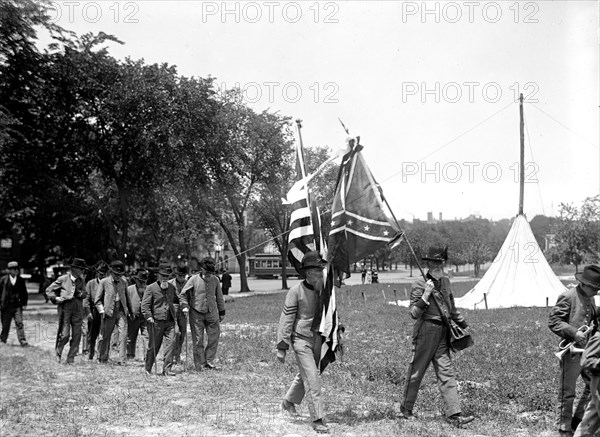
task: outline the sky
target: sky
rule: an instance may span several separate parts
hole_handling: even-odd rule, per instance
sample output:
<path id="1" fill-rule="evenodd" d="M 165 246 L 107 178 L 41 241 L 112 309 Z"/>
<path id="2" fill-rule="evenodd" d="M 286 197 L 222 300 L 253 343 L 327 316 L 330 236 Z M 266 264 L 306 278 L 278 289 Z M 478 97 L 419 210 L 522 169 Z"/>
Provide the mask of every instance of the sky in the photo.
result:
<path id="1" fill-rule="evenodd" d="M 428 211 L 445 219 L 461 219 L 473 214 L 495 220 L 514 217 L 518 211 L 519 111 L 518 94 L 524 94 L 525 142 L 525 183 L 524 212 L 530 220 L 537 214 L 557 216 L 561 202 L 580 206 L 586 198 L 600 193 L 599 110 L 599 2 L 593 1 L 481 2 L 324 1 L 204 2 L 194 1 L 53 1 L 52 21 L 79 34 L 102 31 L 117 36 L 124 44 L 109 44 L 109 53 L 118 58 L 144 59 L 148 63 L 176 64 L 179 74 L 186 76 L 214 77 L 220 89 L 242 88 L 247 103 L 258 112 L 267 109 L 302 120 L 304 147 L 329 146 L 333 152 L 343 147 L 347 136 L 337 118 L 341 119 L 353 137 L 359 135 L 366 159 L 397 219 L 426 219 Z"/>

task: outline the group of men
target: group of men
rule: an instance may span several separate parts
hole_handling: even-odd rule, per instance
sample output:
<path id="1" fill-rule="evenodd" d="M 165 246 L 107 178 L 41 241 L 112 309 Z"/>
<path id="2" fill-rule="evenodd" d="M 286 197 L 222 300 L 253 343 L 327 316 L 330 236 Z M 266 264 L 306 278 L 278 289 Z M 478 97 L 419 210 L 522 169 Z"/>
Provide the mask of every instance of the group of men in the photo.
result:
<path id="1" fill-rule="evenodd" d="M 164 360 L 161 375 L 173 376 L 172 365 L 181 361 L 182 346 L 186 341 L 188 321 L 191 329 L 194 366 L 197 371 L 205 369 L 218 369 L 215 362 L 220 333 L 220 323 L 225 315 L 224 299 L 214 259 L 204 258 L 201 263 L 201 271 L 189 276 L 187 266 L 180 265 L 173 269 L 167 262 L 154 269 L 138 269 L 131 279 L 131 285 L 125 277 L 125 265 L 120 261 L 114 261 L 108 265 L 101 261 L 94 266 L 95 278 L 85 282 L 85 271 L 89 269 L 83 259 L 76 258 L 70 263 L 68 272 L 60 276 L 46 288 L 46 296 L 57 305 L 59 322 L 55 352 L 60 363 L 64 348 L 69 342 L 69 351 L 66 358 L 66 364 L 73 364 L 83 335 L 83 355 L 93 360 L 97 353 L 99 363 L 108 363 L 115 331 L 118 354 L 115 365 L 124 365 L 128 360 L 135 359 L 137 339 L 141 336 L 144 341 L 146 374 L 151 374 L 156 362 L 156 357 L 164 341 Z M 209 341 L 204 345 L 204 331 Z"/>

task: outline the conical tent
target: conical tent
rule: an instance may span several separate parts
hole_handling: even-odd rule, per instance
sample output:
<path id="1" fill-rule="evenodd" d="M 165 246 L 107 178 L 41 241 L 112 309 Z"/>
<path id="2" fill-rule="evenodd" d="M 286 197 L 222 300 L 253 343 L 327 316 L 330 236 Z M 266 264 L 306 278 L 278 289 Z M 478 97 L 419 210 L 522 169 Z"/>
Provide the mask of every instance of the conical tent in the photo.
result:
<path id="1" fill-rule="evenodd" d="M 563 292 L 566 288 L 555 275 L 541 251 L 528 222 L 524 215 L 518 215 L 515 220 L 505 241 L 489 269 L 475 287 L 462 297 L 456 300 L 456 306 L 471 309 L 485 309 L 487 299 L 487 308 L 526 307 L 540 307 L 554 304 L 559 294 Z"/>

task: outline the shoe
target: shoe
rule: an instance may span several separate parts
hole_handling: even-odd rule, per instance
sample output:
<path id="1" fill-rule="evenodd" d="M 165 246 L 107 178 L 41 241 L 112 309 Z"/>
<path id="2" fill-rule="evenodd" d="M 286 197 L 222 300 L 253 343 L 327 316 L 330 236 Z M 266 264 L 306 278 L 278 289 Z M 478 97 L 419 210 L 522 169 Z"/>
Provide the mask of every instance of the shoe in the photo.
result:
<path id="1" fill-rule="evenodd" d="M 401 406 L 400 413 L 398 416 L 398 418 L 405 420 L 415 420 L 416 418 L 412 411 L 413 410 L 408 410 Z"/>
<path id="2" fill-rule="evenodd" d="M 163 371 L 162 375 L 165 376 L 176 376 L 177 374 L 171 371 Z"/>
<path id="3" fill-rule="evenodd" d="M 456 414 L 451 416 L 447 418 L 446 417 L 447 422 L 459 428 L 462 426 L 471 422 L 474 420 L 474 416 L 462 416 L 460 412 Z"/>
<path id="4" fill-rule="evenodd" d="M 150 371 L 146 370 L 143 372 L 145 372 L 145 376 L 150 377 L 148 376 L 152 376 L 152 373 Z"/>
<path id="5" fill-rule="evenodd" d="M 60 364 L 61 361 L 61 354 L 57 352 L 56 354 L 57 360 Z"/>
<path id="6" fill-rule="evenodd" d="M 573 431 L 565 430 L 559 430 L 559 432 L 558 436 L 561 437 L 572 437 L 574 436 L 574 432 Z"/>
<path id="7" fill-rule="evenodd" d="M 74 365 L 74 361 L 71 361 L 67 360 L 66 364 L 69 365 Z"/>
<path id="8" fill-rule="evenodd" d="M 295 404 L 284 399 L 282 402 L 281 407 L 282 409 L 292 416 L 296 416 L 298 414 L 295 407 Z"/>
<path id="9" fill-rule="evenodd" d="M 574 433 L 581 422 L 582 420 L 582 419 L 577 417 L 573 417 L 571 423 L 571 429 Z"/>
<path id="10" fill-rule="evenodd" d="M 318 433 L 329 433 L 329 429 L 326 424 L 321 420 L 323 419 L 320 419 L 313 422 L 312 421 L 312 426 L 314 430 Z"/>
<path id="11" fill-rule="evenodd" d="M 220 367 L 210 363 L 206 363 L 204 367 L 207 369 L 212 370 L 221 370 L 221 368 Z"/>
<path id="12" fill-rule="evenodd" d="M 28 347 L 29 345 L 27 341 L 25 341 L 21 343 L 21 346 L 24 347 Z"/>

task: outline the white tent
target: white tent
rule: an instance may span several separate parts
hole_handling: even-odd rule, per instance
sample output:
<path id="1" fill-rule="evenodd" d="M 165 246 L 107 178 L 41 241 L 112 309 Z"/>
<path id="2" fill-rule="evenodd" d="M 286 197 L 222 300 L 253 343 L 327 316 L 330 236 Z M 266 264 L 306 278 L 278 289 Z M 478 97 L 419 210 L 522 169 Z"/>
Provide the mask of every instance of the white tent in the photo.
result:
<path id="1" fill-rule="evenodd" d="M 542 307 L 547 305 L 554 305 L 559 294 L 563 292 L 566 288 L 555 275 L 551 269 L 540 248 L 524 215 L 518 215 L 515 220 L 505 241 L 489 269 L 475 287 L 462 297 L 456 300 L 456 307 L 472 309 L 485 309 L 487 299 L 487 308 L 524 307 Z"/>

